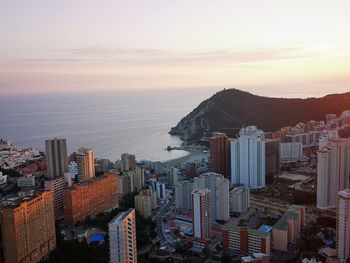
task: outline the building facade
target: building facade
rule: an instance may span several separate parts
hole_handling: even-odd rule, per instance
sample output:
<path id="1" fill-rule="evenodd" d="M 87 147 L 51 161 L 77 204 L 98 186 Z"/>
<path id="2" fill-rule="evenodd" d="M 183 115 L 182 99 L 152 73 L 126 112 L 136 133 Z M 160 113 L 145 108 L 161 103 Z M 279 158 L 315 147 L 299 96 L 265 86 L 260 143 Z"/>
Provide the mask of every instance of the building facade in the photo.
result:
<path id="1" fill-rule="evenodd" d="M 270 183 L 273 179 L 273 175 L 274 175 L 280 172 L 280 139 L 266 139 L 264 140 L 265 144 L 265 175 L 267 179 L 269 179 Z"/>
<path id="2" fill-rule="evenodd" d="M 181 210 L 191 210 L 191 200 L 192 184 L 193 183 L 188 180 L 184 180 L 186 181 L 180 181 L 175 187 L 175 208 Z"/>
<path id="3" fill-rule="evenodd" d="M 230 144 L 228 136 L 224 133 L 221 133 L 215 132 L 210 139 L 210 158 L 211 170 L 216 173 L 223 174 L 226 178 L 230 178 L 231 161 L 230 154 Z"/>
<path id="4" fill-rule="evenodd" d="M 93 216 L 116 207 L 118 207 L 117 182 L 117 175 L 112 173 L 107 174 L 107 175 L 96 178 L 91 181 L 74 185 L 70 188 L 66 188 L 64 191 L 64 211 L 65 221 L 67 225 L 72 226 L 78 222 L 83 222 L 87 216 Z"/>
<path id="5" fill-rule="evenodd" d="M 211 217 L 213 223 L 217 220 L 222 221 L 227 221 L 229 218 L 229 189 L 230 185 L 229 180 L 222 175 L 212 172 L 202 174 L 199 176 L 194 178 L 193 183 L 193 189 L 209 188 L 212 199 L 211 197 Z"/>
<path id="6" fill-rule="evenodd" d="M 301 229 L 301 227 L 305 225 L 305 207 L 301 206 L 292 206 L 274 225 L 272 230 L 273 242 L 273 248 L 277 250 L 287 252 L 289 245 L 296 241 L 299 236 Z"/>
<path id="7" fill-rule="evenodd" d="M 110 263 L 137 263 L 137 250 L 136 237 L 135 210 L 131 208 L 128 211 L 119 213 L 109 224 L 110 255 Z"/>
<path id="8" fill-rule="evenodd" d="M 292 142 L 294 143 L 282 143 L 280 144 L 281 162 L 284 163 L 294 163 L 300 160 L 302 160 L 301 159 L 303 152 L 303 147 L 301 143 L 297 142 Z"/>
<path id="9" fill-rule="evenodd" d="M 45 150 L 46 154 L 47 170 L 47 176 L 50 178 L 61 176 L 66 172 L 68 172 L 68 163 L 67 148 L 67 144 L 66 139 L 62 139 L 54 138 L 56 139 L 45 140 Z"/>
<path id="10" fill-rule="evenodd" d="M 349 149 L 347 145 L 346 140 L 337 140 L 328 143 L 327 148 L 322 149 L 317 152 L 317 207 L 321 209 L 325 209 L 334 208 L 337 206 L 337 193 L 342 190 L 346 189 L 349 185 L 349 162 L 350 154 Z"/>
<path id="11" fill-rule="evenodd" d="M 251 189 L 256 189 L 265 187 L 265 148 L 264 135 L 263 131 L 259 130 L 254 126 L 249 126 L 240 130 L 240 136 L 238 140 L 231 141 L 231 178 L 232 184 L 243 184 Z"/>
<path id="12" fill-rule="evenodd" d="M 68 185 L 65 180 L 65 176 L 61 176 L 59 177 L 55 177 L 50 180 L 44 182 L 44 186 L 46 191 L 51 191 L 53 195 L 54 213 L 55 220 L 61 219 L 64 218 L 64 213 L 63 192 L 64 190 Z"/>
<path id="13" fill-rule="evenodd" d="M 337 229 L 336 227 L 337 235 L 337 251 L 338 257 L 341 263 L 345 263 L 350 257 L 350 200 L 350 189 L 346 189 L 339 192 L 338 195 L 337 218 Z"/>
<path id="14" fill-rule="evenodd" d="M 148 218 L 152 217 L 152 209 L 154 209 L 156 207 L 154 201 L 156 193 L 153 191 L 151 187 L 149 187 L 149 188 L 141 190 L 138 195 L 135 196 L 135 208 L 138 213 L 146 218 Z"/>
<path id="15" fill-rule="evenodd" d="M 156 184 L 156 188 L 157 198 L 161 200 L 165 200 L 166 198 L 166 190 L 165 192 L 166 187 L 165 183 L 157 182 Z"/>
<path id="16" fill-rule="evenodd" d="M 259 230 L 254 229 L 250 229 L 246 227 L 242 227 L 230 224 L 226 224 L 223 229 L 223 246 L 225 249 L 229 249 L 233 250 L 240 251 L 241 255 L 245 255 L 255 253 L 263 253 L 269 255 L 271 247 L 271 239 L 270 234 Z"/>
<path id="17" fill-rule="evenodd" d="M 94 154 L 93 150 L 82 147 L 83 148 L 80 148 L 76 156 L 78 182 L 80 183 L 85 182 L 91 180 L 95 177 Z"/>
<path id="18" fill-rule="evenodd" d="M 52 192 L 43 192 L 25 200 L 17 200 L 16 203 L 6 205 L 1 212 L 2 239 L 3 245 L 4 259 L 6 263 L 15 263 L 19 262 L 34 263 L 39 262 L 49 255 L 56 247 L 56 238 L 53 199 Z"/>
<path id="19" fill-rule="evenodd" d="M 210 190 L 206 188 L 196 189 L 192 191 L 192 217 L 193 237 L 195 238 L 208 240 L 211 236 L 211 210 L 210 206 L 211 202 L 211 195 Z"/>
<path id="20" fill-rule="evenodd" d="M 250 192 L 249 188 L 248 188 L 243 185 L 239 186 L 236 186 L 232 189 L 230 191 L 230 213 L 244 213 L 249 209 L 250 205 Z"/>
<path id="21" fill-rule="evenodd" d="M 136 169 L 136 164 L 137 164 L 135 155 L 132 155 L 127 153 L 123 153 L 121 156 L 121 167 L 122 171 L 135 171 Z"/>

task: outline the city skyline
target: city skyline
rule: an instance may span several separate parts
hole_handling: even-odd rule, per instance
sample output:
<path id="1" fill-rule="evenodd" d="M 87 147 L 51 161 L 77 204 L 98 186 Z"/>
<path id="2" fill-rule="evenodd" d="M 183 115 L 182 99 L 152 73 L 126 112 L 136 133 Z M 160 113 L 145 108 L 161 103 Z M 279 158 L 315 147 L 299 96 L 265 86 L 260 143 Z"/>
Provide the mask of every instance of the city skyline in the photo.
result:
<path id="1" fill-rule="evenodd" d="M 350 38 L 346 33 L 350 20 L 347 15 L 350 5 L 349 1 L 310 1 L 306 2 L 285 1 L 281 2 L 273 1 L 225 1 L 216 2 L 200 1 L 168 3 L 161 1 L 133 1 L 129 2 L 104 0 L 103 2 L 63 1 L 48 4 L 39 0 L 29 2 L 5 1 L 0 10 L 0 32 L 3 37 L 0 47 L 0 94 L 27 94 L 110 90 L 195 88 L 212 87 L 219 88 L 234 87 L 264 95 L 292 89 L 298 91 L 299 97 L 305 97 L 305 88 L 319 94 L 345 91 L 350 82 Z"/>

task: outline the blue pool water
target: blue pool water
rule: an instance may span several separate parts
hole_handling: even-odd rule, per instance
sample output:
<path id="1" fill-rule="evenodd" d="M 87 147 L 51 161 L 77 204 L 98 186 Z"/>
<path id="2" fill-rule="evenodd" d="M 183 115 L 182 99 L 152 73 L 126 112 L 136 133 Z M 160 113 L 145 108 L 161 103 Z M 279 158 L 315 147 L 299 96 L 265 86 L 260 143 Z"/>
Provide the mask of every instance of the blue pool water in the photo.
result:
<path id="1" fill-rule="evenodd" d="M 87 241 L 89 242 L 87 243 L 96 242 L 100 242 L 104 240 L 105 234 L 101 233 L 96 233 L 94 234 L 93 234 L 89 237 Z"/>
<path id="2" fill-rule="evenodd" d="M 263 225 L 258 229 L 261 231 L 267 233 L 271 231 L 272 229 L 272 227 L 271 226 Z"/>

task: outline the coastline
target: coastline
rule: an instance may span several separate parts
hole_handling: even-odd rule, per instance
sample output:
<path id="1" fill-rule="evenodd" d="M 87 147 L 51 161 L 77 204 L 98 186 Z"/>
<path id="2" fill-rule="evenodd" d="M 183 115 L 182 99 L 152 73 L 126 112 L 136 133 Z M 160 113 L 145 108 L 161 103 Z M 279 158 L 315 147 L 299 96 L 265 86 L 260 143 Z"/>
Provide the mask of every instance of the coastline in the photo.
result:
<path id="1" fill-rule="evenodd" d="M 184 156 L 163 162 L 164 165 L 169 167 L 173 167 L 177 165 L 182 165 L 186 163 L 187 162 L 199 162 L 203 159 L 208 160 L 209 154 L 209 152 L 204 152 L 202 151 L 207 149 L 191 148 L 185 148 L 187 149 L 182 149 L 188 152 L 188 154 Z"/>

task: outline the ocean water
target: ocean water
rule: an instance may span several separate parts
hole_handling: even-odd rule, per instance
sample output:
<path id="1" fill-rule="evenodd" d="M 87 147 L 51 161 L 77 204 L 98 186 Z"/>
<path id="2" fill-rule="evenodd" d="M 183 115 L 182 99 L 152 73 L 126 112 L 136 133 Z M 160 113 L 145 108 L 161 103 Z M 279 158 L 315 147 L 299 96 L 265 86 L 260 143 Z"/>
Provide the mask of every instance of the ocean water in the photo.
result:
<path id="1" fill-rule="evenodd" d="M 24 147 L 35 147 L 44 151 L 44 140 L 48 138 L 61 137 L 67 139 L 69 154 L 83 146 L 93 148 L 96 158 L 107 158 L 114 161 L 120 158 L 121 153 L 135 154 L 138 160 L 166 161 L 187 155 L 186 151 L 173 151 L 169 152 L 164 149 L 168 146 L 178 146 L 182 143 L 179 138 L 168 134 L 169 129 L 195 108 L 198 104 L 212 95 L 221 88 L 207 88 L 195 89 L 132 91 L 81 93 L 41 95 L 0 95 L 0 136 Z M 310 89 L 306 92 L 301 89 L 291 88 L 251 87 L 253 88 L 240 88 L 258 95 L 285 97 L 303 97 L 322 96 L 329 93 L 342 92 L 347 90 L 330 88 L 322 89 L 318 88 Z"/>
<path id="2" fill-rule="evenodd" d="M 164 149 L 168 146 L 178 146 L 182 143 L 179 138 L 168 134 L 169 129 L 176 124 L 183 117 L 195 108 L 202 101 L 215 93 L 214 89 L 188 89 L 184 90 L 172 90 L 162 91 L 158 90 L 146 91 L 95 92 L 82 94 L 74 93 L 68 94 L 0 96 L 0 136 L 24 147 L 35 147 L 44 151 L 44 139 L 58 137 L 67 139 L 69 154 L 83 146 L 93 148 L 96 157 L 114 160 L 120 159 L 120 155 L 125 152 L 136 155 L 138 160 L 165 161 L 185 156 L 189 152 L 176 150 L 169 152 Z"/>

